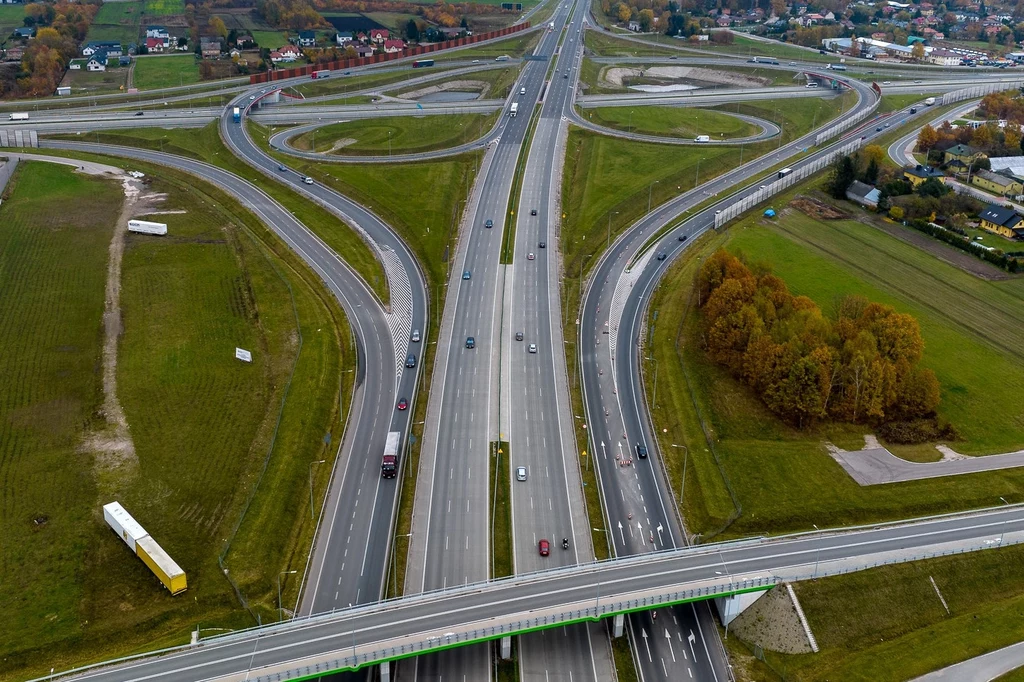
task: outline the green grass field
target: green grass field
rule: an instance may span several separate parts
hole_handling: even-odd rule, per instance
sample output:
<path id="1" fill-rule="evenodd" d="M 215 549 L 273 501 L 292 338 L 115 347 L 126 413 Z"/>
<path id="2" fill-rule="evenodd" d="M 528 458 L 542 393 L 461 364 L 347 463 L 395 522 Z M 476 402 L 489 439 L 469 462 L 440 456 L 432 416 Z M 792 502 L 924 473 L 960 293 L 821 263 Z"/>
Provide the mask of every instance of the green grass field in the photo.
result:
<path id="1" fill-rule="evenodd" d="M 1020 614 L 1024 607 L 1024 597 L 1018 568 L 1024 556 L 1024 547 L 1013 547 L 886 567 L 846 575 L 795 584 L 795 589 L 820 647 L 820 653 L 796 656 L 768 653 L 768 661 L 776 671 L 786 670 L 786 679 L 801 682 L 840 680 L 902 681 L 1020 641 Z M 947 615 L 929 579 L 933 578 L 951 610 Z"/>
<path id="2" fill-rule="evenodd" d="M 460 80 L 467 80 L 482 83 L 486 83 L 488 87 L 481 97 L 486 99 L 507 97 L 511 88 L 519 74 L 520 70 L 518 66 L 509 66 L 486 70 L 461 77 Z M 425 85 L 413 85 L 388 93 L 398 95 L 413 92 L 427 86 Z M 469 91 L 478 92 L 479 90 L 471 88 L 455 88 L 454 91 Z"/>
<path id="3" fill-rule="evenodd" d="M 14 5 L 0 4 L 0 36 L 6 38 L 10 36 L 14 29 L 24 25 L 25 11 L 24 6 L 20 4 Z"/>
<path id="4" fill-rule="evenodd" d="M 692 139 L 699 134 L 708 134 L 715 140 L 751 136 L 756 134 L 761 130 L 753 125 L 726 113 L 705 109 L 662 106 L 645 106 L 632 109 L 628 107 L 604 107 L 582 110 L 581 114 L 588 117 L 594 123 L 629 132 Z"/>
<path id="5" fill-rule="evenodd" d="M 198 65 L 193 54 L 188 54 L 165 56 L 143 56 L 136 58 L 133 79 L 134 86 L 140 90 L 144 90 L 185 85 L 199 82 L 200 78 Z"/>
<path id="6" fill-rule="evenodd" d="M 231 153 L 220 139 L 216 121 L 199 130 L 142 128 L 131 131 L 117 131 L 89 134 L 87 139 L 113 144 L 161 150 L 206 161 L 247 178 L 283 205 L 338 253 L 343 254 L 346 262 L 364 278 L 370 288 L 386 303 L 388 296 L 383 268 L 362 238 L 333 215 L 278 183 L 263 178 Z M 84 139 L 76 135 L 58 136 L 67 139 Z"/>
<path id="7" fill-rule="evenodd" d="M 725 111 L 745 114 L 765 119 L 782 125 L 782 139 L 784 143 L 797 138 L 833 119 L 855 104 L 855 94 L 848 92 L 841 96 L 830 98 L 803 98 L 772 100 L 717 106 L 711 110 Z M 778 144 L 777 140 L 761 143 L 763 153 Z"/>
<path id="8" fill-rule="evenodd" d="M 64 166 L 29 164 L 20 169 L 13 197 L 0 208 L 0 236 L 10 275 L 7 317 L 16 316 L 22 323 L 3 327 L 5 359 L 22 382 L 7 383 L 0 429 L 8 430 L 5 478 L 24 481 L 7 492 L 5 528 L 18 530 L 3 545 L 4 563 L 19 577 L 0 586 L 9 616 L 0 627 L 5 680 L 185 640 L 194 626 L 236 628 L 252 624 L 216 561 L 251 495 L 252 504 L 224 562 L 252 609 L 266 620 L 276 613 L 276 576 L 281 569 L 302 569 L 312 529 L 307 504 L 307 462 L 334 455 L 320 440 L 307 437 L 311 426 L 340 440 L 338 395 L 350 382 L 338 382 L 350 342 L 341 311 L 319 283 L 255 218 L 219 192 L 186 176 L 145 167 L 152 191 L 167 193 L 165 206 L 188 211 L 156 217 L 170 226 L 168 238 L 126 236 L 121 301 L 124 331 L 119 344 L 118 387 L 138 459 L 110 470 L 101 458 L 78 452 L 86 434 L 102 431 L 98 359 L 108 243 L 122 193 L 119 186 L 76 175 Z M 173 599 L 104 525 L 98 507 L 111 499 L 119 499 L 188 572 L 189 591 Z M 246 366 L 232 357 L 235 345 L 253 350 L 254 362 Z M 328 466 L 316 474 L 318 490 L 327 484 Z M 65 222 L 67 204 L 75 204 L 74 225 Z M 285 583 L 286 597 L 294 598 L 296 585 Z M 31 285 L 41 275 L 47 286 Z"/>
<path id="9" fill-rule="evenodd" d="M 102 5 L 89 29 L 86 41 L 101 40 L 120 40 L 125 47 L 129 43 L 138 42 L 140 38 L 140 28 L 142 1 L 107 3 Z"/>
<path id="10" fill-rule="evenodd" d="M 124 88 L 127 79 L 128 67 L 110 67 L 104 72 L 90 72 L 85 70 L 67 71 L 61 84 L 71 86 L 73 95 L 100 94 L 118 93 Z"/>
<path id="11" fill-rule="evenodd" d="M 448 61 L 459 61 L 467 59 L 493 59 L 502 55 L 508 55 L 512 57 L 522 57 L 531 52 L 539 41 L 541 33 L 536 32 L 514 35 L 506 39 L 455 51 L 445 56 L 445 52 L 434 57 L 439 64 Z"/>
<path id="12" fill-rule="evenodd" d="M 273 30 L 262 30 L 256 29 L 251 31 L 251 34 L 258 45 L 272 50 L 282 47 L 288 44 L 287 36 L 286 32 Z"/>
<path id="13" fill-rule="evenodd" d="M 919 103 L 928 97 L 935 96 L 935 92 L 928 94 L 883 95 L 878 109 L 878 113 L 887 113 L 903 109 L 915 103 Z"/>
<path id="14" fill-rule="evenodd" d="M 94 23 L 107 24 L 138 24 L 140 13 L 143 3 L 138 0 L 133 0 L 126 2 L 103 3 L 94 18 Z"/>
<path id="15" fill-rule="evenodd" d="M 143 14 L 148 15 L 165 16 L 172 15 L 183 14 L 185 10 L 185 4 L 184 0 L 144 0 L 144 7 Z"/>
<path id="16" fill-rule="evenodd" d="M 975 454 L 1009 451 L 1024 446 L 1024 411 L 1011 388 L 1024 382 L 1018 330 L 1024 311 L 1024 279 L 984 282 L 857 220 L 821 222 L 787 209 L 773 225 L 762 225 L 760 217 L 749 217 L 706 239 L 670 270 L 651 303 L 651 311 L 657 311 L 653 345 L 660 381 L 654 420 L 673 481 L 680 483 L 684 452 L 670 447 L 669 443 L 686 444 L 690 457 L 684 512 L 693 529 L 707 534 L 719 531 L 735 511 L 725 481 L 729 481 L 743 512 L 727 531 L 728 536 L 777 532 L 905 517 L 996 504 L 1000 497 L 1024 500 L 1024 472 L 1011 471 L 861 488 L 826 453 L 822 441 L 829 440 L 849 449 L 861 446 L 870 426 L 824 425 L 801 432 L 782 424 L 742 385 L 708 362 L 699 348 L 697 320 L 692 310 L 684 317 L 697 261 L 719 245 L 769 263 L 795 293 L 810 296 L 827 314 L 837 296 L 856 293 L 914 315 L 919 320 L 925 344 L 923 364 L 935 371 L 942 388 L 940 415 L 958 427 L 964 440 L 950 444 L 960 452 Z M 893 451 L 921 457 L 922 446 Z M 771 203 L 777 210 L 787 204 L 784 198 Z M 645 368 L 648 382 L 654 367 Z"/>
<path id="17" fill-rule="evenodd" d="M 415 117 L 396 117 L 354 121 L 329 125 L 300 135 L 291 140 L 292 145 L 301 150 L 314 150 L 341 155 L 371 155 L 417 153 L 453 147 L 479 138 L 490 129 L 501 112 L 495 112 L 487 115 L 475 114 L 461 114 Z M 336 145 L 347 140 L 353 140 L 352 144 Z"/>
<path id="18" fill-rule="evenodd" d="M 346 76 L 344 71 L 334 71 L 329 78 L 312 80 L 290 87 L 290 91 L 306 97 L 313 97 L 334 94 L 339 94 L 399 83 L 403 81 L 430 73 L 417 69 L 411 69 L 387 73 L 372 73 L 361 75 Z"/>

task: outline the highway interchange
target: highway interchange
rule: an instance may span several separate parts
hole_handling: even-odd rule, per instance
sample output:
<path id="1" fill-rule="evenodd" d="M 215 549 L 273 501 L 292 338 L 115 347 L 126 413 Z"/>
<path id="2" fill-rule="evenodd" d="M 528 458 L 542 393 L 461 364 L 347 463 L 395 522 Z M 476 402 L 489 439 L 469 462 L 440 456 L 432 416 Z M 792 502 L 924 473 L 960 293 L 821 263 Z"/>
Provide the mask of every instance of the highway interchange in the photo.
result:
<path id="1" fill-rule="evenodd" d="M 420 267 L 397 233 L 372 212 L 319 183 L 309 185 L 262 150 L 229 115 L 232 104 L 248 107 L 267 91 L 234 84 L 223 91 L 236 96 L 228 107 L 135 114 L 90 108 L 81 114 L 33 114 L 32 126 L 41 132 L 89 130 L 130 126 L 196 126 L 217 118 L 227 147 L 259 173 L 290 186 L 358 230 L 384 263 L 390 299 L 386 307 L 325 243 L 253 184 L 219 168 L 173 155 L 85 142 L 44 142 L 42 146 L 118 155 L 181 169 L 227 190 L 258 215 L 319 274 L 344 306 L 358 341 L 357 389 L 296 612 L 303 616 L 375 604 L 383 594 L 392 545 L 374 540 L 393 532 L 400 480 L 380 477 L 379 458 L 387 432 L 398 431 L 406 444 L 413 410 L 395 411 L 397 397 L 415 398 L 423 364 L 406 368 L 407 352 L 422 358 L 427 342 L 438 343 L 419 470 L 413 521 L 405 595 L 482 583 L 491 577 L 492 538 L 488 510 L 494 484 L 511 486 L 514 572 L 518 574 L 590 562 L 593 552 L 576 453 L 585 448 L 598 470 L 609 542 L 615 556 L 626 557 L 686 547 L 687 534 L 660 462 L 640 378 L 643 319 L 652 290 L 674 258 L 713 223 L 716 211 L 756 190 L 768 170 L 814 146 L 813 132 L 658 206 L 614 240 L 589 272 L 575 339 L 562 338 L 559 237 L 562 167 L 569 124 L 591 127 L 576 109 L 583 35 L 589 20 L 585 3 L 563 3 L 542 27 L 535 59 L 525 61 L 508 101 L 520 102 L 520 116 L 501 115 L 492 130 L 464 148 L 486 148 L 465 212 L 445 291 L 440 330 L 429 329 L 428 293 Z M 729 680 L 729 666 L 707 601 L 666 608 L 657 624 L 646 610 L 626 619 L 641 679 Z M 520 679 L 606 680 L 613 674 L 606 626 L 586 622 L 519 637 Z M 398 680 L 491 679 L 494 649 L 485 643 L 412 658 L 397 667 Z M 447 111 L 442 106 L 323 106 L 292 114 L 283 106 L 251 111 L 253 120 L 279 121 L 334 115 L 344 118 Z M 578 344 L 588 442 L 577 444 L 568 392 L 567 341 Z M 685 98 L 630 95 L 586 104 L 680 103 Z M 848 80 L 858 97 L 851 115 L 874 104 L 876 97 L 866 83 Z M 504 473 L 496 477 L 490 461 L 500 441 L 510 443 Z M 91 679 L 137 679 L 138 668 L 115 669 L 85 676 Z M 360 645 L 355 623 L 333 620 L 324 624 Z M 698 204 L 703 208 L 653 243 L 649 239 Z M 158 679 L 197 679 L 166 664 Z M 688 656 L 677 656 L 672 641 L 701 642 Z M 516 231 L 509 255 L 502 252 L 507 218 Z M 672 63 L 735 64 L 737 60 L 682 58 Z M 509 481 L 508 466 L 527 468 L 526 482 Z M 755 555 L 748 570 L 783 569 Z M 518 197 L 511 191 L 521 157 L 525 164 Z M 967 523 L 948 532 L 962 540 L 970 528 L 992 529 Z M 552 541 L 551 556 L 537 556 L 539 538 Z M 298 630 L 279 630 L 306 646 L 315 649 Z M 947 74 L 934 90 L 964 85 Z M 805 164 L 833 149 L 827 145 L 799 160 Z M 845 136 L 880 136 L 870 125 Z M 195 650 L 218 652 L 217 646 L 251 647 L 248 640 Z M 644 461 L 633 456 L 638 443 L 652 454 Z M 1000 521 L 1004 532 L 1018 530 L 1015 518 Z M 438 602 L 429 617 L 440 618 L 446 603 Z M 420 330 L 423 342 L 410 342 L 411 330 Z M 557 546 L 561 537 L 571 538 L 568 551 Z"/>

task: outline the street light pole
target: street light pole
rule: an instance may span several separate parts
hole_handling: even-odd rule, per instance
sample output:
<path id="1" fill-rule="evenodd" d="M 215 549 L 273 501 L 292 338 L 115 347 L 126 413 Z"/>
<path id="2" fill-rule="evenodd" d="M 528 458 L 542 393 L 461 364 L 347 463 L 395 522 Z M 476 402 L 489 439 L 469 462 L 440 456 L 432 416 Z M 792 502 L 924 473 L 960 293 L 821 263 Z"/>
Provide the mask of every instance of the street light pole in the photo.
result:
<path id="1" fill-rule="evenodd" d="M 698 161 L 696 168 L 694 188 L 696 189 L 699 185 L 699 170 L 700 162 L 704 160 L 702 156 Z"/>
<path id="2" fill-rule="evenodd" d="M 281 572 L 277 577 L 278 599 L 279 617 L 279 622 L 283 620 L 283 613 L 281 591 L 281 576 L 288 574 L 295 574 L 299 571 L 295 570 Z"/>
<path id="3" fill-rule="evenodd" d="M 610 246 L 610 241 L 611 219 L 612 215 L 617 215 L 620 213 L 617 211 L 609 211 L 608 216 L 608 223 L 606 245 L 606 251 Z"/>
<path id="4" fill-rule="evenodd" d="M 313 487 L 312 476 L 312 466 L 315 464 L 325 463 L 325 460 L 317 460 L 309 463 L 309 483 L 310 505 L 311 521 L 314 517 Z"/>
<path id="5" fill-rule="evenodd" d="M 652 197 L 653 184 L 658 184 L 660 181 L 655 180 L 649 186 L 649 197 L 648 204 L 647 213 L 650 213 L 651 209 Z"/>
<path id="6" fill-rule="evenodd" d="M 816 548 L 816 558 L 814 574 L 814 579 L 818 578 L 817 577 L 820 557 L 820 541 Z M 819 531 L 818 527 L 814 524 L 812 524 L 815 530 L 815 531 Z"/>
<path id="7" fill-rule="evenodd" d="M 671 446 L 675 448 L 684 448 L 684 466 L 680 492 L 680 507 L 683 508 L 684 502 L 684 496 L 686 475 L 688 459 L 688 447 L 685 445 L 676 444 L 672 443 Z"/>

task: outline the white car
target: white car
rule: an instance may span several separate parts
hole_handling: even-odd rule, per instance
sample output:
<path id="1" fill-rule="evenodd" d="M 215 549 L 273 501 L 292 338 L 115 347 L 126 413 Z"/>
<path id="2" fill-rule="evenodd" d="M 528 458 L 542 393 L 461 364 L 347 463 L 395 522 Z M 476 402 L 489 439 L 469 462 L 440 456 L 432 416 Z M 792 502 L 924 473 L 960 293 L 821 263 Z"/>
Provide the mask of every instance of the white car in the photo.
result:
<path id="1" fill-rule="evenodd" d="M 308 176 L 304 177 L 303 182 L 308 185 L 310 185 L 314 184 L 314 182 L 312 178 Z"/>
<path id="2" fill-rule="evenodd" d="M 536 344 L 531 343 L 528 347 L 528 352 L 533 354 L 537 353 L 537 348 Z"/>
<path id="3" fill-rule="evenodd" d="M 530 260 L 531 261 L 535 259 L 535 257 L 534 253 L 530 252 L 527 257 L 529 261 Z"/>
<path id="4" fill-rule="evenodd" d="M 516 477 L 517 481 L 524 482 L 527 480 L 527 469 L 523 466 L 519 466 L 516 470 Z"/>

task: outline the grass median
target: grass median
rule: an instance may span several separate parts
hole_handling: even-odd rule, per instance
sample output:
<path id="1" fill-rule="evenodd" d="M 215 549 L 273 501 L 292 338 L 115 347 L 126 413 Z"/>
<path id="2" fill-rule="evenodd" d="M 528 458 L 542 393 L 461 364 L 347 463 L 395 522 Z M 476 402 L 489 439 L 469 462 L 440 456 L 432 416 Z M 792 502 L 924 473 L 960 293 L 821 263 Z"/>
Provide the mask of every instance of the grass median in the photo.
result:
<path id="1" fill-rule="evenodd" d="M 299 134 L 289 140 L 290 146 L 303 151 L 314 151 L 343 156 L 415 154 L 454 147 L 472 142 L 480 138 L 492 128 L 501 111 L 488 114 L 465 114 L 429 115 L 418 117 L 392 117 L 357 120 L 331 124 Z"/>

